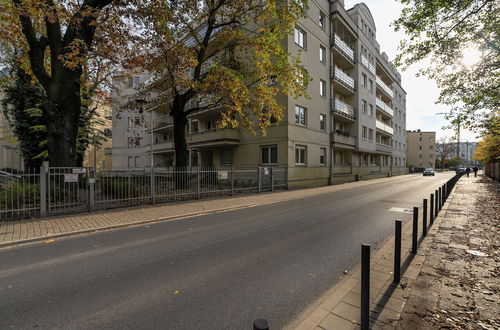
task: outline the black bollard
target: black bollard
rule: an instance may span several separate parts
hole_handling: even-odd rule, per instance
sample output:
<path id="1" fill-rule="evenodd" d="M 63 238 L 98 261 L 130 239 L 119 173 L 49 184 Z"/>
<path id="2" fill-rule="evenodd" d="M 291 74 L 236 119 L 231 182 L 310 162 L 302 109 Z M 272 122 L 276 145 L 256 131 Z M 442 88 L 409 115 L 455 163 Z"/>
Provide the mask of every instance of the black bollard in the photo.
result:
<path id="1" fill-rule="evenodd" d="M 254 321 L 253 325 L 253 329 L 256 330 L 269 330 L 270 326 L 269 322 L 267 320 L 263 319 L 258 319 Z"/>
<path id="2" fill-rule="evenodd" d="M 402 220 L 395 220 L 395 232 L 394 265 L 394 277 L 393 281 L 396 285 L 400 282 L 401 272 L 401 238 Z"/>
<path id="3" fill-rule="evenodd" d="M 423 236 L 426 236 L 427 232 L 427 204 L 428 200 L 427 199 L 423 199 L 423 225 L 422 229 L 423 231 Z"/>
<path id="4" fill-rule="evenodd" d="M 413 222 L 412 241 L 412 253 L 416 254 L 417 252 L 417 248 L 418 248 L 417 244 L 418 238 L 417 240 L 418 234 L 418 207 L 414 207 L 413 210 Z"/>
<path id="5" fill-rule="evenodd" d="M 361 321 L 361 330 L 369 330 L 370 296 L 370 244 L 362 244 L 361 272 L 361 313 L 360 317 Z"/>

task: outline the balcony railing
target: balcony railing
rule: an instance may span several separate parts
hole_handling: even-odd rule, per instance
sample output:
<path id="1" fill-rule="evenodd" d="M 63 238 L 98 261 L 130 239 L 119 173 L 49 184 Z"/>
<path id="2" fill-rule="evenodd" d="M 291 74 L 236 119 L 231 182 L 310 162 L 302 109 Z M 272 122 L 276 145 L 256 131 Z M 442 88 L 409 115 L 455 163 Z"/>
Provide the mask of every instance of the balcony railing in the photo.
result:
<path id="1" fill-rule="evenodd" d="M 371 63 L 368 60 L 365 56 L 361 55 L 361 62 L 368 70 L 374 74 L 375 74 L 376 70 L 375 71 L 375 66 Z"/>
<path id="2" fill-rule="evenodd" d="M 332 99 L 332 111 L 335 111 L 343 114 L 353 118 L 355 117 L 355 115 L 353 107 L 344 102 L 339 99 L 335 98 L 337 99 Z"/>
<path id="3" fill-rule="evenodd" d="M 343 54 L 354 63 L 355 61 L 355 54 L 353 49 L 344 41 L 336 34 L 335 33 L 332 42 L 332 44 Z"/>
<path id="4" fill-rule="evenodd" d="M 393 96 L 393 92 L 391 88 L 387 85 L 384 82 L 378 75 L 376 78 L 376 84 L 388 95 L 392 98 Z"/>
<path id="5" fill-rule="evenodd" d="M 355 83 L 353 78 L 351 77 L 345 72 L 337 66 L 336 65 L 332 68 L 333 78 L 353 91 L 355 90 Z"/>
<path id="6" fill-rule="evenodd" d="M 159 129 L 173 125 L 173 121 L 171 120 L 159 120 L 161 121 L 156 121 L 154 124 L 154 130 Z"/>
<path id="7" fill-rule="evenodd" d="M 393 112 L 392 108 L 380 99 L 378 98 L 376 98 L 376 106 L 378 107 L 392 117 L 393 117 Z"/>
<path id="8" fill-rule="evenodd" d="M 393 135 L 393 128 L 391 126 L 384 124 L 384 123 L 377 120 L 376 121 L 376 128 L 381 130 L 389 134 Z"/>

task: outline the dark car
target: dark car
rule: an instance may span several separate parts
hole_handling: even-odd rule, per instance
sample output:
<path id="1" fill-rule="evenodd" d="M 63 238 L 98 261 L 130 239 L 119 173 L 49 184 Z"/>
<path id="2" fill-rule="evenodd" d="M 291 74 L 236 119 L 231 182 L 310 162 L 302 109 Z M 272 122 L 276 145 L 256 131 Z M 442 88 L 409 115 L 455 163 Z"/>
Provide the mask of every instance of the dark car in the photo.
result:
<path id="1" fill-rule="evenodd" d="M 423 171 L 423 176 L 435 176 L 435 174 L 434 169 L 430 168 L 428 168 Z"/>

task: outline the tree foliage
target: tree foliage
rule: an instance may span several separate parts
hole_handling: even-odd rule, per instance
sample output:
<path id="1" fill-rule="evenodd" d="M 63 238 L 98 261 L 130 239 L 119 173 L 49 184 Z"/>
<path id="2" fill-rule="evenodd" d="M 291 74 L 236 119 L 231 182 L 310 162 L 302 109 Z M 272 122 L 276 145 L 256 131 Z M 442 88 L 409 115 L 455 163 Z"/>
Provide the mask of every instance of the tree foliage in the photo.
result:
<path id="1" fill-rule="evenodd" d="M 484 135 L 481 141 L 479 142 L 473 155 L 473 159 L 481 162 L 485 164 L 493 162 L 500 160 L 500 117 L 498 112 L 497 115 L 487 122 L 488 133 Z"/>
<path id="2" fill-rule="evenodd" d="M 442 137 L 436 144 L 436 150 L 437 160 L 439 160 L 439 163 L 442 169 L 446 165 L 446 160 L 452 158 L 452 156 L 455 152 L 457 147 L 453 144 L 453 140 L 445 137 Z"/>
<path id="3" fill-rule="evenodd" d="M 291 32 L 296 21 L 304 12 L 307 0 L 288 1 L 274 0 L 249 1 L 239 0 L 187 0 L 182 2 L 170 0 L 153 0 L 143 12 L 144 20 L 149 23 L 143 35 L 150 51 L 146 55 L 147 69 L 153 76 L 147 89 L 153 90 L 156 101 L 166 103 L 166 111 L 174 120 L 174 136 L 177 167 L 187 166 L 187 147 L 184 134 L 188 115 L 204 110 L 221 109 L 219 127 L 243 128 L 252 131 L 260 129 L 264 134 L 272 118 L 279 119 L 283 118 L 283 110 L 277 99 L 280 93 L 295 96 L 305 96 L 310 77 L 300 63 L 300 55 L 291 56 L 283 46 L 283 41 Z"/>
<path id="4" fill-rule="evenodd" d="M 482 130 L 486 121 L 500 106 L 500 2 L 495 0 L 441 0 L 437 1 L 399 0 L 405 7 L 400 16 L 394 23 L 396 30 L 402 30 L 409 36 L 400 43 L 400 52 L 396 60 L 397 64 L 406 67 L 414 63 L 428 59 L 430 64 L 420 72 L 436 81 L 441 91 L 437 102 L 450 106 L 450 111 L 446 117 L 452 127 L 458 123 L 470 129 Z M 480 50 L 480 57 L 476 63 L 467 65 L 464 59 L 472 49 Z"/>

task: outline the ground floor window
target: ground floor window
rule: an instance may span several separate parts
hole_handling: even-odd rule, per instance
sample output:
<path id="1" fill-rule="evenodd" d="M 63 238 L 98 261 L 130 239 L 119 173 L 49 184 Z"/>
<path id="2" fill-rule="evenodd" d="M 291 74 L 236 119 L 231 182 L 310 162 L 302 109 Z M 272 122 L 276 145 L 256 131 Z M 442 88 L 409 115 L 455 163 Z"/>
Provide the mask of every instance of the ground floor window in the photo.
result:
<path id="1" fill-rule="evenodd" d="M 199 160 L 198 150 L 196 149 L 191 149 L 190 152 L 190 165 L 191 167 L 195 167 L 199 166 L 199 163 L 198 158 Z"/>
<path id="2" fill-rule="evenodd" d="M 233 163 L 233 150 L 231 149 L 221 149 L 221 165 L 224 166 L 231 166 Z"/>
<path id="3" fill-rule="evenodd" d="M 307 147 L 305 146 L 301 146 L 297 145 L 295 149 L 295 164 L 298 165 L 306 165 L 307 159 Z"/>
<path id="4" fill-rule="evenodd" d="M 277 147 L 276 145 L 272 145 L 270 146 L 262 146 L 261 149 L 261 164 L 264 165 L 273 165 L 277 164 Z"/>
<path id="5" fill-rule="evenodd" d="M 325 166 L 326 164 L 326 148 L 320 148 L 320 165 L 321 165 Z"/>
<path id="6" fill-rule="evenodd" d="M 139 157 L 141 156 L 128 156 L 128 166 L 129 168 L 133 168 L 138 167 L 139 161 Z"/>

